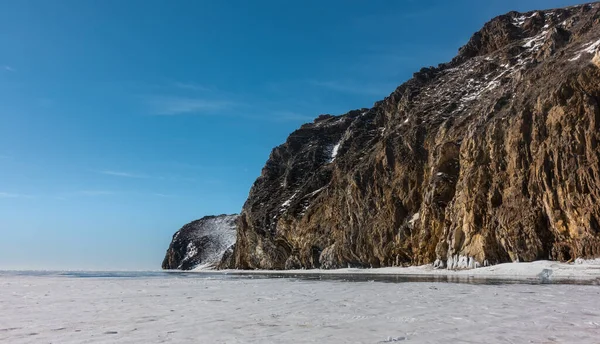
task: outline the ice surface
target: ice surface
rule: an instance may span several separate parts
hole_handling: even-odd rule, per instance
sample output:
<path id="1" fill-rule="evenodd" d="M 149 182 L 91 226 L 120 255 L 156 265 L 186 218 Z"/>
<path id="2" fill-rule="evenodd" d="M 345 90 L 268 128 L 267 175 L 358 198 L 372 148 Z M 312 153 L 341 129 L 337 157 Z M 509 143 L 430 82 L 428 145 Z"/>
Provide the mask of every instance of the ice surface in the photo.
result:
<path id="1" fill-rule="evenodd" d="M 335 343 L 377 343 L 390 342 L 423 343 L 598 343 L 600 331 L 600 291 L 598 286 L 505 284 L 489 285 L 414 282 L 406 283 L 354 282 L 283 279 L 189 278 L 89 278 L 2 276 L 0 280 L 0 342 L 13 344 L 28 343 Z"/>
<path id="2" fill-rule="evenodd" d="M 303 270 L 273 271 L 257 270 L 245 271 L 245 273 L 272 274 L 312 274 L 316 273 L 325 274 L 395 275 L 441 276 L 472 277 L 491 279 L 533 279 L 538 280 L 539 274 L 546 270 L 552 271 L 552 280 L 559 281 L 565 280 L 600 281 L 600 259 L 590 260 L 577 259 L 574 264 L 563 263 L 552 261 L 539 261 L 524 263 L 515 262 L 490 266 L 486 259 L 483 263 L 483 267 L 468 269 L 469 257 L 456 255 L 448 258 L 447 264 L 448 270 L 440 270 L 435 268 L 433 264 L 408 267 L 392 267 L 368 269 L 360 269 L 354 268 L 330 270 Z M 467 266 L 460 267 L 459 262 L 465 262 L 466 259 Z M 228 274 L 236 270 L 229 270 Z M 473 265 L 477 265 L 474 260 Z"/>

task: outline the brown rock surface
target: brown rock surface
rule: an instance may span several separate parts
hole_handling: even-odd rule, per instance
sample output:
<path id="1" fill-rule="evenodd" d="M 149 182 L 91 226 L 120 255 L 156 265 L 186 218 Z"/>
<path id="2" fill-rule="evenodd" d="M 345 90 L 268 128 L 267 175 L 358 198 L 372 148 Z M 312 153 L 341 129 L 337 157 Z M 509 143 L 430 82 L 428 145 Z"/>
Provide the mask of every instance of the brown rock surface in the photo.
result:
<path id="1" fill-rule="evenodd" d="M 595 54 L 600 44 L 600 3 L 525 14 L 513 12 L 495 18 L 484 26 L 450 63 L 423 69 L 373 108 L 353 111 L 339 117 L 323 116 L 293 132 L 284 144 L 274 149 L 261 174 L 253 186 L 239 219 L 237 238 L 233 259 L 225 267 L 270 269 L 357 266 L 372 267 L 434 263 L 443 267 L 448 262 L 454 266 L 458 256 L 471 257 L 480 264 L 543 259 L 569 260 L 578 257 L 600 257 L 600 71 Z"/>

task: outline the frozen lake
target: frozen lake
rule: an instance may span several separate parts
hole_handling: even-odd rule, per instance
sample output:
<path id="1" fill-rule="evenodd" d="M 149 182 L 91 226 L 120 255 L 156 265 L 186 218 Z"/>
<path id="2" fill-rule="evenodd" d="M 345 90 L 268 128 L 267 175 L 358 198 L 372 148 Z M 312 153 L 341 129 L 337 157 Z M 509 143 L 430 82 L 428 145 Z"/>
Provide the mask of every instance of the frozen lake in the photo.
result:
<path id="1" fill-rule="evenodd" d="M 5 272 L 0 275 L 0 342 L 13 343 L 339 343 L 382 343 L 391 342 L 424 343 L 598 343 L 600 336 L 600 286 L 591 284 L 549 284 L 521 283 L 472 279 L 455 279 L 448 283 L 445 277 L 428 278 L 387 276 L 336 276 L 232 275 L 197 273 L 27 273 Z"/>

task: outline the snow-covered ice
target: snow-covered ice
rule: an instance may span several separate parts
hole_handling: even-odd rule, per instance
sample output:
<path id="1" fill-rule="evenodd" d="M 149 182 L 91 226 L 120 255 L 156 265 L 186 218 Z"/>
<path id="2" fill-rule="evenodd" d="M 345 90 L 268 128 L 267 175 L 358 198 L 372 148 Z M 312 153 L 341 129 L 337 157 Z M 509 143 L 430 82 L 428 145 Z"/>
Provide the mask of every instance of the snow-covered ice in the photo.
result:
<path id="1" fill-rule="evenodd" d="M 337 274 L 346 275 L 385 275 L 433 277 L 446 276 L 462 279 L 475 278 L 483 278 L 491 280 L 524 280 L 539 281 L 540 277 L 556 282 L 563 281 L 594 281 L 600 285 L 600 259 L 594 259 L 590 260 L 578 259 L 572 264 L 552 261 L 539 261 L 524 263 L 514 262 L 487 266 L 487 260 L 482 268 L 468 269 L 469 257 L 455 255 L 449 258 L 458 270 L 440 270 L 435 268 L 433 264 L 408 267 L 391 267 L 368 269 L 353 268 L 330 270 L 300 270 L 276 271 L 254 270 L 245 271 L 229 270 L 225 273 L 264 274 L 322 274 L 333 275 Z M 466 266 L 462 267 L 458 264 L 461 260 Z M 416 214 L 412 218 L 417 218 Z"/>
<path id="2" fill-rule="evenodd" d="M 409 282 L 405 283 L 353 282 L 283 278 L 253 278 L 203 273 L 173 274 L 162 277 L 115 278 L 80 278 L 53 276 L 40 277 L 0 274 L 0 342 L 12 343 L 300 343 L 379 343 L 400 341 L 410 343 L 598 343 L 600 332 L 600 287 L 593 285 L 469 284 L 451 283 Z"/>

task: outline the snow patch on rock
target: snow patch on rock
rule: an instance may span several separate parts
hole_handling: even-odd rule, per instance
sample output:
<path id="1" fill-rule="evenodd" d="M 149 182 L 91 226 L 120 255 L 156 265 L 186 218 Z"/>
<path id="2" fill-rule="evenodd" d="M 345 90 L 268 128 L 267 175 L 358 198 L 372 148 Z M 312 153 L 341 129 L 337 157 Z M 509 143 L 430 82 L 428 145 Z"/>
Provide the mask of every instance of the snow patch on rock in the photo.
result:
<path id="1" fill-rule="evenodd" d="M 577 51 L 573 58 L 569 59 L 569 61 L 574 61 L 579 60 L 582 56 L 584 54 L 595 54 L 600 46 L 600 40 L 593 42 L 589 42 L 581 46 L 583 47 L 581 50 Z"/>
<path id="2" fill-rule="evenodd" d="M 329 163 L 334 162 L 338 154 L 339 149 L 341 144 L 341 140 L 333 146 L 331 150 L 331 153 L 329 159 Z"/>
<path id="3" fill-rule="evenodd" d="M 409 221 L 409 224 L 412 226 L 414 226 L 415 222 L 419 220 L 420 216 L 420 213 L 415 213 Z"/>
<path id="4" fill-rule="evenodd" d="M 296 196 L 297 196 L 298 192 L 295 192 L 290 198 L 283 202 L 280 208 L 280 212 L 285 212 L 289 207 Z"/>

